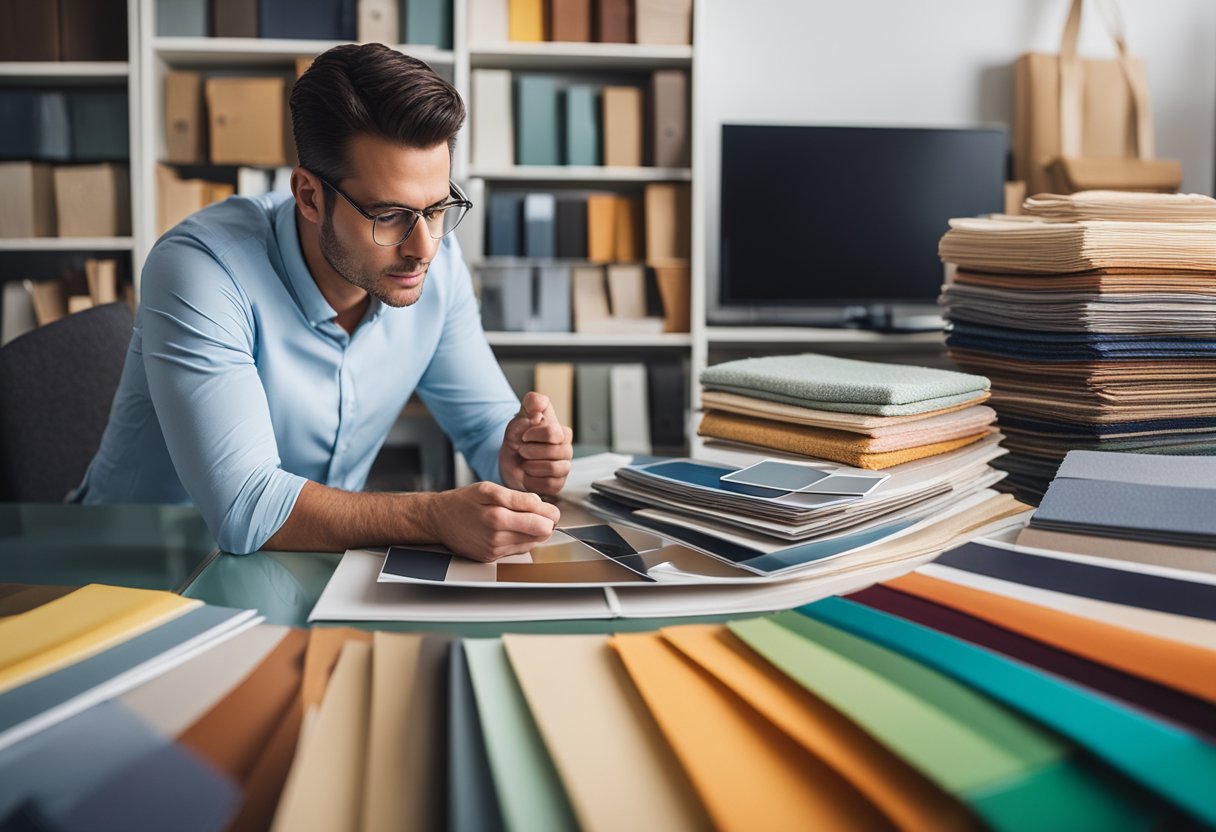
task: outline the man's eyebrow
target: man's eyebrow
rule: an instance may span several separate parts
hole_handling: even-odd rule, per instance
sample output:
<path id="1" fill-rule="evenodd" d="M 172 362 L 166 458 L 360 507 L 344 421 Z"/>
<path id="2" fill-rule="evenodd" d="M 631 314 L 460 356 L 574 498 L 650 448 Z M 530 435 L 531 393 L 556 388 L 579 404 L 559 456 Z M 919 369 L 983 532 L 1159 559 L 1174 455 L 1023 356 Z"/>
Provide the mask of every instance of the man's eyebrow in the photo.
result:
<path id="1" fill-rule="evenodd" d="M 435 202 L 428 205 L 421 209 L 414 209 L 399 203 L 382 201 L 369 203 L 363 207 L 369 211 L 375 210 L 398 209 L 406 208 L 410 210 L 425 211 L 436 207 L 448 201 L 451 197 L 450 192 L 443 197 Z"/>

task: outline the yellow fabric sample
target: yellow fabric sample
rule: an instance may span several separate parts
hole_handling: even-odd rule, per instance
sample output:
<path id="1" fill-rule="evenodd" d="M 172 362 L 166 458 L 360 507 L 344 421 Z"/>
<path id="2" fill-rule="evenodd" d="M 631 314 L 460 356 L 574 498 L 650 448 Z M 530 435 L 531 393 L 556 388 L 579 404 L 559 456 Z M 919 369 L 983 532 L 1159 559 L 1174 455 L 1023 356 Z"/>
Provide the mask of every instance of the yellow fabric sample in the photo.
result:
<path id="1" fill-rule="evenodd" d="M 698 435 L 738 442 L 837 462 L 865 469 L 876 470 L 956 450 L 993 433 L 989 429 L 959 438 L 935 442 L 894 451 L 870 452 L 873 440 L 843 431 L 798 426 L 733 414 L 711 411 L 704 414 L 698 430 Z"/>
<path id="2" fill-rule="evenodd" d="M 92 584 L 24 613 L 0 620 L 0 693 L 46 675 L 130 639 L 201 605 L 201 601 L 184 598 L 169 592 L 108 586 Z"/>

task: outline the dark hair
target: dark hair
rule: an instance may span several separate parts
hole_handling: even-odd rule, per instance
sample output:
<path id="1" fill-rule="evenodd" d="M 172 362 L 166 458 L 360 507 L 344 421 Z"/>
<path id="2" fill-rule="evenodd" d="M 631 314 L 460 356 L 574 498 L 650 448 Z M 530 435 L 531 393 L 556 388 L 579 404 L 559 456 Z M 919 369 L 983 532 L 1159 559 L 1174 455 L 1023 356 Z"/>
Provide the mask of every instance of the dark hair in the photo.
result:
<path id="1" fill-rule="evenodd" d="M 450 152 L 454 147 L 455 137 L 465 118 L 465 106 L 457 90 L 423 62 L 377 43 L 340 45 L 320 54 L 294 85 L 290 97 L 292 128 L 300 165 L 335 184 L 351 174 L 347 146 L 355 135 L 364 133 L 380 136 L 408 147 L 425 149 L 447 141 Z"/>

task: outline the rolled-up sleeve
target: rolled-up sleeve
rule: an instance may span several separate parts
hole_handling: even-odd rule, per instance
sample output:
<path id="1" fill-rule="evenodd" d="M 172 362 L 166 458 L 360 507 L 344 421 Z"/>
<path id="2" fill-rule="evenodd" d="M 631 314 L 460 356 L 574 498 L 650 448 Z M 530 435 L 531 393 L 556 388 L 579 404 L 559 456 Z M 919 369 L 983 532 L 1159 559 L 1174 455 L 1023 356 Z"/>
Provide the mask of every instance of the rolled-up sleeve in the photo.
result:
<path id="1" fill-rule="evenodd" d="M 257 551 L 282 525 L 291 512 L 306 478 L 283 471 L 265 393 L 255 365 L 256 329 L 251 304 L 227 270 L 210 253 L 184 235 L 160 242 L 149 256 L 143 271 L 141 310 L 144 363 L 149 391 L 175 471 L 223 551 L 241 554 Z"/>
<path id="2" fill-rule="evenodd" d="M 450 266 L 447 278 L 444 328 L 436 351 L 418 384 L 417 393 L 480 478 L 501 482 L 498 460 L 506 425 L 519 409 L 520 403 L 507 381 L 485 337 L 470 275 L 454 237 L 445 238 Z"/>

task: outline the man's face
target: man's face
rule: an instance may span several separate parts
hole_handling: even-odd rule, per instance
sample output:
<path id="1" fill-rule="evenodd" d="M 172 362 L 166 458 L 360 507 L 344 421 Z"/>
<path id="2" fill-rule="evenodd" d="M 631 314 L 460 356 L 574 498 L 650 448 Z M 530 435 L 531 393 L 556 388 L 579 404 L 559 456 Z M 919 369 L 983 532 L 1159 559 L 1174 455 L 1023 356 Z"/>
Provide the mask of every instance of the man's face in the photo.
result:
<path id="1" fill-rule="evenodd" d="M 339 195 L 327 189 L 324 198 L 334 206 L 324 212 L 320 232 L 320 249 L 328 264 L 345 280 L 392 307 L 408 307 L 421 298 L 426 272 L 441 242 L 431 238 L 424 221 L 419 220 L 407 238 L 397 246 L 380 246 L 373 241 L 372 224 Z M 399 206 L 420 210 L 442 203 L 449 195 L 450 159 L 446 142 L 424 150 L 403 147 L 381 138 L 368 135 L 358 135 L 351 142 L 348 149 L 354 175 L 333 184 L 340 188 L 367 213 L 377 216 Z"/>

